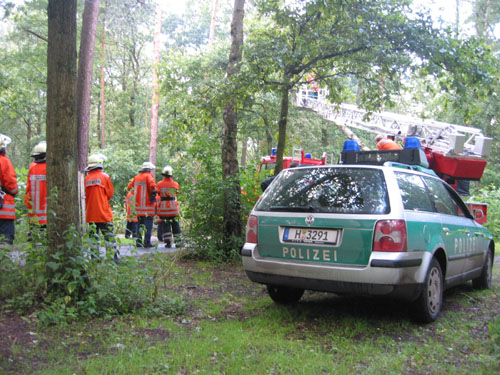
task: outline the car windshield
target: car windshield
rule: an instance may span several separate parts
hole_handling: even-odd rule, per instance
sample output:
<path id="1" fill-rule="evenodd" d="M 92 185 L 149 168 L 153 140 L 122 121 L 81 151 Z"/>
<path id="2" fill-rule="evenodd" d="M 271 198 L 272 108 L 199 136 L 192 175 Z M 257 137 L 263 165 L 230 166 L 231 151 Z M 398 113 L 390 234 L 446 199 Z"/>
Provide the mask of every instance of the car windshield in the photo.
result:
<path id="1" fill-rule="evenodd" d="M 385 214 L 390 211 L 387 190 L 383 173 L 380 169 L 367 168 L 314 167 L 316 168 L 297 168 L 284 170 L 266 191 L 254 209 L 260 211 L 314 212 L 335 213 L 370 214 Z"/>

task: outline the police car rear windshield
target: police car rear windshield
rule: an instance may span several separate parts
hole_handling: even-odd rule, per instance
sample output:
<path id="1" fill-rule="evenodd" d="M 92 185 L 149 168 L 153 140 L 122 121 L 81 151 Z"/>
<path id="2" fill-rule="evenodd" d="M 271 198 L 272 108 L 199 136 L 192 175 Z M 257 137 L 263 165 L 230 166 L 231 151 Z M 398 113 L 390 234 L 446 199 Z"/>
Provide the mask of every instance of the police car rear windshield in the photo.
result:
<path id="1" fill-rule="evenodd" d="M 390 210 L 388 195 L 383 173 L 380 169 L 358 168 L 346 168 L 331 167 L 327 168 L 298 168 L 284 170 L 275 180 L 271 186 L 267 189 L 254 209 L 258 211 L 296 212 L 341 213 L 364 214 L 387 214 Z"/>

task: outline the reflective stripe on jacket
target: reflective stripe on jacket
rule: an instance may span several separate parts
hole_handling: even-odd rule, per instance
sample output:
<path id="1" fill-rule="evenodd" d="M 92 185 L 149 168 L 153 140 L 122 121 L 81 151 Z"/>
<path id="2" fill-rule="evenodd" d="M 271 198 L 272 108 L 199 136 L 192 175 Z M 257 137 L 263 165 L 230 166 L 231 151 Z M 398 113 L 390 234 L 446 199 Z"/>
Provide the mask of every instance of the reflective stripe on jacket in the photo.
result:
<path id="1" fill-rule="evenodd" d="M 0 184 L 3 190 L 9 193 L 4 194 L 3 202 L 3 206 L 0 210 L 0 219 L 16 219 L 15 202 L 14 197 L 18 192 L 18 188 L 17 179 L 14 168 L 11 162 L 5 154 L 0 154 Z"/>
<path id="2" fill-rule="evenodd" d="M 113 185 L 109 176 L 100 169 L 90 170 L 85 178 L 86 212 L 86 221 L 89 223 L 107 223 L 113 221 L 113 216 L 109 200 L 113 197 L 114 191 Z"/>
<path id="3" fill-rule="evenodd" d="M 46 173 L 46 162 L 33 162 L 30 166 L 27 179 L 26 194 L 25 192 L 24 201 L 25 205 L 28 210 L 28 214 L 31 222 L 41 224 L 47 224 L 47 196 Z"/>
<path id="4" fill-rule="evenodd" d="M 161 217 L 171 217 L 179 215 L 179 207 L 176 196 L 179 190 L 179 184 L 170 177 L 166 177 L 158 183 L 158 191 L 160 196 L 160 200 L 157 207 L 157 215 Z"/>
<path id="5" fill-rule="evenodd" d="M 134 189 L 135 201 L 135 208 L 137 216 L 155 216 L 155 201 L 150 200 L 151 196 L 156 192 L 156 184 L 151 172 L 145 171 L 139 174 L 133 178 L 133 180 L 129 183 L 128 188 L 129 190 Z"/>
<path id="6" fill-rule="evenodd" d="M 132 192 L 128 192 L 125 199 L 126 217 L 126 221 L 129 222 L 138 222 L 137 216 L 135 212 L 134 195 Z"/>

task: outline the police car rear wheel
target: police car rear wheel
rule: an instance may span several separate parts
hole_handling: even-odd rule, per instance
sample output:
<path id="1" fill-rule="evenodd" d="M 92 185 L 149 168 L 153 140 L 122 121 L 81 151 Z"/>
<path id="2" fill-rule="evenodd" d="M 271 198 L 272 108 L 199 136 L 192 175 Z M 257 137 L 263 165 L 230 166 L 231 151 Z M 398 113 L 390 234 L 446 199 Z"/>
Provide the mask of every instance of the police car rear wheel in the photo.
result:
<path id="1" fill-rule="evenodd" d="M 279 286 L 267 285 L 267 290 L 269 295 L 274 302 L 281 304 L 290 304 L 298 302 L 304 293 L 304 289 L 295 288 L 291 287 Z"/>
<path id="2" fill-rule="evenodd" d="M 427 272 L 425 280 L 424 287 L 420 296 L 415 303 L 415 317 L 417 321 L 424 323 L 432 322 L 436 320 L 440 312 L 442 304 L 443 288 L 443 278 L 441 268 L 437 260 L 433 259 Z"/>
<path id="3" fill-rule="evenodd" d="M 492 270 L 493 260 L 492 251 L 488 251 L 483 267 L 481 275 L 477 278 L 472 280 L 472 284 L 474 289 L 487 289 L 491 288 L 492 282 Z"/>

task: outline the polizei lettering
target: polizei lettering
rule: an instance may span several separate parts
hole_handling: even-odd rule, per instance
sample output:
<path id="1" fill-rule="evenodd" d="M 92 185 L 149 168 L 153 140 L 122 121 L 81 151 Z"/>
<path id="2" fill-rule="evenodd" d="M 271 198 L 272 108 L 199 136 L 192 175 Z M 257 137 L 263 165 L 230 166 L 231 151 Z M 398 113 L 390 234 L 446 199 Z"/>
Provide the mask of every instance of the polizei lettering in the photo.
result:
<path id="1" fill-rule="evenodd" d="M 337 262 L 337 250 L 323 249 L 286 247 L 282 247 L 282 254 L 283 258 L 303 260 L 314 261 L 329 261 Z"/>

